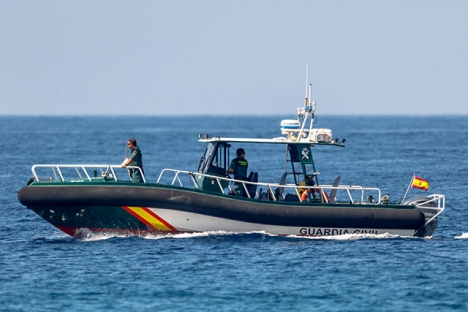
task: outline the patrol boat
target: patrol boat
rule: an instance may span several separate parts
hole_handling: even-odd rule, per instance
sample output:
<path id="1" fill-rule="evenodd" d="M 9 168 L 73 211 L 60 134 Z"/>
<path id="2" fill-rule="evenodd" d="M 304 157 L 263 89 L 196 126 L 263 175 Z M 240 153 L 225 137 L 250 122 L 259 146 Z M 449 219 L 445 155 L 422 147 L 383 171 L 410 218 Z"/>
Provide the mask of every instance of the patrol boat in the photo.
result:
<path id="1" fill-rule="evenodd" d="M 343 148 L 346 140 L 333 137 L 332 129 L 314 128 L 316 102 L 311 100 L 312 86 L 306 83 L 306 94 L 304 105 L 297 109 L 297 119 L 281 120 L 281 135 L 273 138 L 228 138 L 199 134 L 199 141 L 207 146 L 196 171 L 173 169 L 163 169 L 155 182 L 147 181 L 142 171 L 144 183 L 131 183 L 120 165 L 68 165 L 56 164 L 32 166 L 32 179 L 18 192 L 18 198 L 21 203 L 62 231 L 74 237 L 86 236 L 92 233 L 139 235 L 170 233 L 216 231 L 237 232 L 261 231 L 277 235 L 324 236 L 351 234 L 390 234 L 415 237 L 431 236 L 438 225 L 438 218 L 445 208 L 445 196 L 438 194 L 416 197 L 400 202 L 393 202 L 377 188 L 352 185 L 340 185 L 340 176 L 330 185 L 320 184 L 311 147 L 323 148 L 334 147 Z M 277 181 L 259 181 L 258 172 L 250 172 L 248 178 L 236 179 L 228 175 L 232 145 L 243 145 L 247 144 L 269 144 L 280 146 L 286 164 L 284 172 Z M 140 170 L 137 166 L 127 168 Z"/>

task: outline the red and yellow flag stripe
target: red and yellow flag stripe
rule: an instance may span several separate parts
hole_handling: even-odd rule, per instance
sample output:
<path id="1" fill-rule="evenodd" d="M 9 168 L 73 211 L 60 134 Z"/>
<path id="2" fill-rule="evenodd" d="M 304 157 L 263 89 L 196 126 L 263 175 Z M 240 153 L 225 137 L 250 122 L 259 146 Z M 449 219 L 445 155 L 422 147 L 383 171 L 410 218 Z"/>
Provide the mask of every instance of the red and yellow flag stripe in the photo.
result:
<path id="1" fill-rule="evenodd" d="M 413 181 L 413 183 L 412 187 L 414 188 L 418 188 L 423 190 L 426 191 L 428 190 L 430 186 L 429 182 L 425 179 L 421 178 L 417 176 L 414 176 Z"/>
<path id="2" fill-rule="evenodd" d="M 174 232 L 178 232 L 173 226 L 156 214 L 146 207 L 124 206 L 122 208 L 142 222 L 155 231 Z"/>

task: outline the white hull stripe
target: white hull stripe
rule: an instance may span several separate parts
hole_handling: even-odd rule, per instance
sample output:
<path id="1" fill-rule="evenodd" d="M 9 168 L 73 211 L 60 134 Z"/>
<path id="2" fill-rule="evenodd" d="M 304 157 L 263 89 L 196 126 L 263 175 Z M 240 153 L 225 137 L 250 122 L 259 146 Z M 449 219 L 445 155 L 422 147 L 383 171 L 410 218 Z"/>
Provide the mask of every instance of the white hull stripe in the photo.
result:
<path id="1" fill-rule="evenodd" d="M 180 211 L 155 208 L 147 208 L 181 232 L 197 232 L 216 231 L 239 232 L 246 232 L 263 231 L 267 233 L 278 235 L 290 235 L 323 236 L 329 236 L 349 234 L 383 234 L 387 233 L 395 235 L 406 236 L 414 236 L 415 231 L 411 229 L 376 229 L 354 228 L 330 228 L 308 227 L 280 226 L 256 223 L 252 223 L 233 220 L 215 217 Z"/>

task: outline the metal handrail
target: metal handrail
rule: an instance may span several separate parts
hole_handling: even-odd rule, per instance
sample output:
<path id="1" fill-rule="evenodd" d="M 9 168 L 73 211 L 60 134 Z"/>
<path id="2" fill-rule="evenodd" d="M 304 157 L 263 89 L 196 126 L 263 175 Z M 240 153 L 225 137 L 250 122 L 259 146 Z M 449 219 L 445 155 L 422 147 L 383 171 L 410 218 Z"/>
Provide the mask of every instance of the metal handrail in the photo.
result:
<path id="1" fill-rule="evenodd" d="M 101 178 L 112 179 L 118 181 L 117 175 L 114 169 L 123 169 L 120 165 L 87 164 L 85 165 L 79 164 L 37 164 L 32 166 L 32 171 L 33 177 L 36 182 L 41 181 L 36 172 L 36 168 L 51 168 L 53 173 L 56 180 L 65 181 L 63 174 L 61 169 L 66 168 L 74 168 L 76 171 L 79 179 L 84 180 L 92 181 L 93 177 L 91 177 L 88 171 L 89 169 L 94 168 L 94 169 L 99 168 L 101 171 L 101 176 L 94 178 Z M 144 182 L 146 182 L 146 179 L 140 167 L 134 166 L 128 166 L 124 169 L 129 169 L 139 170 L 140 173 Z M 101 170 L 105 167 L 105 171 Z M 84 174 L 84 177 L 81 175 Z"/>
<path id="2" fill-rule="evenodd" d="M 190 178 L 193 183 L 194 183 L 195 187 L 195 188 L 199 189 L 199 185 L 194 176 L 194 173 L 189 171 L 181 170 L 167 169 L 163 169 L 160 174 L 156 182 L 157 183 L 159 184 L 161 181 L 162 176 L 163 178 L 164 173 L 169 172 L 175 172 L 174 177 L 171 182 L 171 187 L 176 181 L 176 179 L 179 183 L 179 185 L 183 187 L 183 184 L 179 177 L 180 174 L 187 174 Z"/>
<path id="3" fill-rule="evenodd" d="M 156 182 L 161 184 L 161 180 L 166 173 L 173 173 L 174 176 L 171 182 L 172 187 L 177 181 L 179 186 L 184 187 L 179 175 L 185 174 L 189 176 L 197 189 L 201 188 L 194 176 L 209 178 L 216 180 L 221 192 L 224 193 L 225 188 L 223 188 L 221 181 L 225 181 L 228 182 L 227 187 L 229 191 L 233 190 L 232 185 L 233 183 L 241 184 L 248 198 L 251 198 L 247 185 L 257 185 L 257 187 L 261 186 L 266 188 L 266 192 L 272 197 L 273 201 L 277 201 L 274 190 L 277 188 L 281 188 L 293 190 L 298 197 L 300 202 L 303 202 L 300 195 L 299 189 L 309 188 L 313 188 L 319 191 L 326 202 L 328 202 L 323 193 L 326 190 L 346 190 L 348 194 L 351 203 L 355 203 L 351 191 L 361 191 L 361 203 L 365 204 L 364 193 L 368 191 L 378 192 L 378 201 L 373 204 L 380 204 L 381 192 L 379 188 L 368 188 L 354 185 L 346 186 L 318 185 L 320 186 L 304 186 L 293 184 L 264 183 L 260 182 L 254 182 L 234 179 L 229 177 L 222 177 L 213 175 L 174 169 L 163 169 L 160 174 Z M 256 190 L 256 196 L 260 195 Z"/>
<path id="4" fill-rule="evenodd" d="M 431 222 L 439 216 L 445 209 L 445 195 L 437 194 L 432 194 L 428 196 L 427 197 L 431 198 L 426 201 L 421 203 L 418 203 L 414 206 L 419 209 L 435 210 L 438 212 L 433 216 L 427 221 L 426 222 L 424 226 L 428 225 Z M 424 206 L 430 203 L 436 203 L 438 207 Z"/>
<path id="5" fill-rule="evenodd" d="M 378 192 L 378 201 L 373 204 L 381 204 L 381 191 L 377 188 L 371 188 L 353 185 L 345 186 L 320 185 L 318 186 L 306 186 L 291 184 L 268 183 L 239 180 L 228 177 L 223 177 L 207 174 L 182 170 L 170 169 L 162 169 L 156 183 L 160 183 L 163 176 L 168 173 L 174 174 L 170 185 L 178 184 L 183 187 L 183 183 L 180 177 L 182 175 L 187 175 L 198 190 L 200 187 L 195 177 L 204 177 L 216 180 L 221 192 L 224 193 L 225 189 L 222 185 L 221 181 L 226 181 L 228 190 L 232 192 L 234 183 L 242 186 L 248 198 L 252 198 L 248 190 L 248 185 L 257 185 L 257 187 L 265 187 L 267 192 L 273 201 L 278 201 L 275 194 L 275 189 L 279 188 L 288 189 L 297 195 L 300 202 L 304 202 L 301 198 L 299 189 L 312 188 L 321 193 L 321 197 L 325 202 L 329 202 L 323 192 L 326 190 L 343 190 L 347 192 L 351 204 L 356 203 L 350 191 L 357 191 L 361 192 L 361 199 L 360 203 L 364 204 L 369 203 L 364 200 L 365 192 Z M 93 178 L 99 178 L 112 179 L 119 182 L 115 169 L 122 169 L 120 165 L 86 164 L 88 165 L 76 164 L 37 164 L 32 166 L 32 172 L 34 181 L 38 182 L 41 180 L 36 173 L 36 168 L 51 168 L 56 180 L 65 181 L 61 168 L 73 168 L 76 170 L 78 177 L 82 180 L 92 181 Z M 438 212 L 425 223 L 427 224 L 439 216 L 445 209 L 445 195 L 436 194 L 432 194 L 427 201 L 420 203 L 416 203 L 415 208 L 433 210 Z M 91 177 L 88 171 L 92 168 L 101 170 L 101 176 Z M 141 174 L 144 182 L 147 181 L 140 167 L 132 166 L 127 166 L 126 169 L 137 169 Z M 431 203 L 436 203 L 436 207 L 426 205 Z M 258 191 L 256 191 L 255 196 L 259 196 Z M 48 182 L 53 178 L 47 178 Z"/>

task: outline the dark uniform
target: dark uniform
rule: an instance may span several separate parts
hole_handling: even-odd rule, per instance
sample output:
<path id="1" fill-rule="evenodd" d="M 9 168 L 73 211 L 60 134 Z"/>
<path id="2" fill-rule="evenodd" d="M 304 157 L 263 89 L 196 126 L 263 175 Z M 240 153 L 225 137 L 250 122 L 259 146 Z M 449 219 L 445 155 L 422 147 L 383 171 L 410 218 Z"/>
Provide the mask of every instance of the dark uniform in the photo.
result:
<path id="1" fill-rule="evenodd" d="M 131 166 L 136 166 L 140 168 L 143 173 L 144 173 L 143 168 L 142 158 L 142 154 L 140 148 L 136 145 L 131 151 L 129 158 L 132 158 L 132 162 L 128 165 Z M 139 170 L 137 169 L 129 169 L 130 173 L 132 181 L 132 182 L 137 183 L 143 183 L 143 179 L 141 174 Z"/>
<path id="2" fill-rule="evenodd" d="M 233 170 L 234 178 L 240 180 L 244 180 L 247 178 L 248 166 L 248 162 L 245 158 L 237 157 L 231 161 L 230 169 L 232 169 Z"/>
<path id="3" fill-rule="evenodd" d="M 247 180 L 248 165 L 248 161 L 244 158 L 245 154 L 245 151 L 241 148 L 239 148 L 236 153 L 237 157 L 231 161 L 230 168 L 229 168 L 231 173 L 232 172 L 234 176 L 234 179 L 239 180 Z M 240 182 L 235 182 L 235 186 L 234 193 L 238 195 L 243 196 L 245 192 L 244 188 Z"/>

